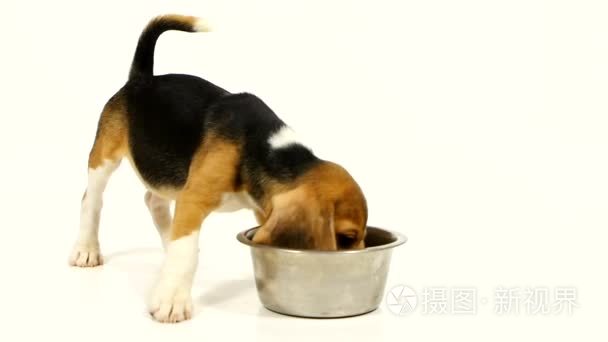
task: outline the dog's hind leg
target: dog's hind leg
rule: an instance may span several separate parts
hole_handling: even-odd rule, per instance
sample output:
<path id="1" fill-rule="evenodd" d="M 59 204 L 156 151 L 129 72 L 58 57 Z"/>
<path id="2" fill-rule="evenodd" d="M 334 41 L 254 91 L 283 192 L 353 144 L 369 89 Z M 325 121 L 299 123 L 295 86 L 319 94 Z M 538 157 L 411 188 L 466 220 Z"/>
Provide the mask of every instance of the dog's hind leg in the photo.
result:
<path id="1" fill-rule="evenodd" d="M 111 174 L 119 165 L 127 150 L 126 122 L 122 102 L 122 97 L 118 94 L 109 100 L 101 114 L 93 147 L 90 152 L 88 163 L 88 185 L 81 202 L 80 221 L 80 226 L 77 238 L 68 262 L 73 266 L 90 267 L 102 264 L 102 258 L 99 247 L 98 232 L 103 193 Z"/>
<path id="2" fill-rule="evenodd" d="M 170 205 L 171 201 L 157 195 L 148 190 L 145 195 L 145 203 L 149 210 L 152 217 L 153 222 L 159 234 L 163 244 L 163 247 L 166 249 L 170 231 L 171 223 L 172 219 L 170 211 Z"/>

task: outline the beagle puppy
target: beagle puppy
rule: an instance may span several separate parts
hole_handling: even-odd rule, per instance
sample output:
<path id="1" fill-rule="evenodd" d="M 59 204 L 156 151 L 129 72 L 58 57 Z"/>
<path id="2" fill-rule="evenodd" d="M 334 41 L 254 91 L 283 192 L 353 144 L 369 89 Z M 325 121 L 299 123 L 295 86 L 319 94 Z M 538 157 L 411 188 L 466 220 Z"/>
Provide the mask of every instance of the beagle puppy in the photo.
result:
<path id="1" fill-rule="evenodd" d="M 247 207 L 254 212 L 260 227 L 253 238 L 254 242 L 288 248 L 330 250 L 363 248 L 367 217 L 366 201 L 360 187 L 346 170 L 337 164 L 316 157 L 311 150 L 297 140 L 293 131 L 259 97 L 246 93 L 233 94 L 201 78 L 182 74 L 153 75 L 154 47 L 160 34 L 168 30 L 195 32 L 209 31 L 205 21 L 190 16 L 164 15 L 151 20 L 140 36 L 127 82 L 106 104 L 101 114 L 88 162 L 88 184 L 81 203 L 79 235 L 69 259 L 71 266 L 90 267 L 102 264 L 98 235 L 98 230 L 103 192 L 110 176 L 125 156 L 147 189 L 144 199 L 165 248 L 165 260 L 149 304 L 149 312 L 159 322 L 177 322 L 190 318 L 192 312 L 191 289 L 197 263 L 199 230 L 205 218 L 213 211 L 232 211 Z M 175 204 L 173 218 L 170 211 L 172 200 Z"/>

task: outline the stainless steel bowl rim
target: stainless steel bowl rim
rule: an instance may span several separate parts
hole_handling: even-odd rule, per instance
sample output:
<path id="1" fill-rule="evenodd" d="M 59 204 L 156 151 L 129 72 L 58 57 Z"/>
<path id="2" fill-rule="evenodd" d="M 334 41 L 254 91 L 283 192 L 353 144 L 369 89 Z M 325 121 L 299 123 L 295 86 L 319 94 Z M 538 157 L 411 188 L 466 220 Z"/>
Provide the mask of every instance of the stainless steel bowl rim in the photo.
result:
<path id="1" fill-rule="evenodd" d="M 288 253 L 317 254 L 355 254 L 368 253 L 393 248 L 403 244 L 407 241 L 407 237 L 401 233 L 380 228 L 372 226 L 367 226 L 370 228 L 381 230 L 391 234 L 396 238 L 395 241 L 385 244 L 366 248 L 359 250 L 348 250 L 328 251 L 312 250 L 292 249 L 260 244 L 255 243 L 247 237 L 248 233 L 259 228 L 259 226 L 258 226 L 242 231 L 237 234 L 237 240 L 240 242 L 253 248 L 269 249 Z"/>

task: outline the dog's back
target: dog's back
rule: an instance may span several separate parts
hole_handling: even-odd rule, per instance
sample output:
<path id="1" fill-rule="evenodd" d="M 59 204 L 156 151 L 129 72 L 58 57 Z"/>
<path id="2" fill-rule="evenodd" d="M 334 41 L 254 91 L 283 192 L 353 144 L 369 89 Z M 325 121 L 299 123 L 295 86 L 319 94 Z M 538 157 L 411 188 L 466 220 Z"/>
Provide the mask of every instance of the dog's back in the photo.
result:
<path id="1" fill-rule="evenodd" d="M 198 77 L 187 75 L 170 74 L 139 79 L 130 80 L 122 90 L 126 105 L 126 114 L 129 127 L 129 152 L 135 166 L 146 183 L 152 186 L 181 187 L 185 183 L 191 159 L 204 137 L 204 125 L 209 106 L 228 92 Z"/>

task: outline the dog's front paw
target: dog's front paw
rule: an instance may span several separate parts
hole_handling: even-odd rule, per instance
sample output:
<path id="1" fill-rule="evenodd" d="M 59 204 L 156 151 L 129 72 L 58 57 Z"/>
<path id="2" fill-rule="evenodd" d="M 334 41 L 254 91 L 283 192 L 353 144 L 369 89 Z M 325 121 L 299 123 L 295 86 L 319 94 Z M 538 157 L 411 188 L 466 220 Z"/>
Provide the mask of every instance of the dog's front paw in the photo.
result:
<path id="1" fill-rule="evenodd" d="M 149 308 L 149 312 L 157 321 L 165 323 L 174 323 L 190 319 L 192 315 L 192 302 L 190 293 L 187 289 L 181 288 L 174 289 L 164 288 L 161 286 L 155 290 L 152 296 Z"/>
<path id="2" fill-rule="evenodd" d="M 76 245 L 73 250 L 70 256 L 69 260 L 69 264 L 73 266 L 84 267 L 92 267 L 97 266 L 103 264 L 103 260 L 102 256 L 100 252 L 99 246 L 93 245 Z"/>

